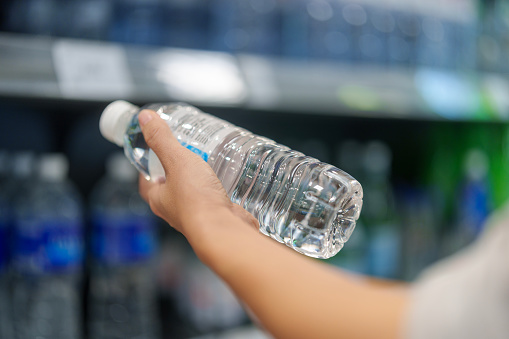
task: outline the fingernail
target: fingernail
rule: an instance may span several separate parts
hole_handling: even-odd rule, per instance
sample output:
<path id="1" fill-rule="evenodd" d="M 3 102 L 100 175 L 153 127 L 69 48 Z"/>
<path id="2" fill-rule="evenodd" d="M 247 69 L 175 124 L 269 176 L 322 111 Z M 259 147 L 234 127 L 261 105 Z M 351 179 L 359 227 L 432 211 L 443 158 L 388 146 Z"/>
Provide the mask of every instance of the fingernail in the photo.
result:
<path id="1" fill-rule="evenodd" d="M 144 110 L 142 111 L 141 111 L 138 117 L 139 122 L 141 126 L 145 125 L 147 123 L 151 120 L 153 119 L 153 117 L 149 110 Z"/>

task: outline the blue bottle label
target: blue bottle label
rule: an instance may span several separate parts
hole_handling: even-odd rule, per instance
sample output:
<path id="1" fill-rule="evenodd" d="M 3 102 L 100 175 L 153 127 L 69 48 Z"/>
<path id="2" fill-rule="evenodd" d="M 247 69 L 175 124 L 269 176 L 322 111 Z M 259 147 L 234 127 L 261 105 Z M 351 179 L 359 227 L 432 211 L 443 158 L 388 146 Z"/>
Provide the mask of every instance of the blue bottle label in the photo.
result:
<path id="1" fill-rule="evenodd" d="M 95 259 L 99 262 L 106 265 L 123 265 L 145 261 L 152 257 L 155 251 L 154 221 L 150 216 L 130 215 L 112 215 L 102 214 L 94 216 L 94 222 L 92 236 L 92 253 Z"/>
<path id="2" fill-rule="evenodd" d="M 83 236 L 81 227 L 72 227 L 57 225 L 57 227 L 49 227 L 45 233 L 43 244 L 46 256 L 46 270 L 53 272 L 76 270 L 80 267 L 83 262 L 84 256 L 84 251 Z"/>
<path id="3" fill-rule="evenodd" d="M 79 271 L 82 267 L 84 256 L 84 246 L 82 225 L 80 221 L 57 220 L 59 219 L 39 221 L 32 219 L 19 220 L 13 238 L 13 259 L 15 268 L 20 272 L 29 274 L 52 273 L 69 273 Z"/>
<path id="4" fill-rule="evenodd" d="M 184 142 L 181 142 L 182 145 L 193 152 L 194 153 L 198 155 L 206 162 L 208 161 L 208 154 L 202 150 L 198 148 L 188 144 Z"/>

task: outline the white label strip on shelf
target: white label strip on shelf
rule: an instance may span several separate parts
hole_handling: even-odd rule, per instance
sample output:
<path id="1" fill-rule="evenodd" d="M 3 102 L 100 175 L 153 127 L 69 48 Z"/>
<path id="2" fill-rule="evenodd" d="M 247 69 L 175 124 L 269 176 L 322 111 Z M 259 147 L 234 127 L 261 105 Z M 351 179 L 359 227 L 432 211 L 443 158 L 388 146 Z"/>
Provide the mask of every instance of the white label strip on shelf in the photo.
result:
<path id="1" fill-rule="evenodd" d="M 62 96 L 67 98 L 97 100 L 105 100 L 129 97 L 133 91 L 133 82 L 130 73 L 125 52 L 121 46 L 97 42 L 89 42 L 63 39 L 55 42 L 52 49 L 53 60 L 55 70 Z"/>
<path id="2" fill-rule="evenodd" d="M 170 96 L 178 100 L 211 104 L 233 105 L 242 103 L 246 96 L 246 87 L 235 58 L 231 55 L 224 53 L 167 48 L 152 54 L 147 60 L 149 67 L 154 70 L 156 81 L 160 82 Z"/>

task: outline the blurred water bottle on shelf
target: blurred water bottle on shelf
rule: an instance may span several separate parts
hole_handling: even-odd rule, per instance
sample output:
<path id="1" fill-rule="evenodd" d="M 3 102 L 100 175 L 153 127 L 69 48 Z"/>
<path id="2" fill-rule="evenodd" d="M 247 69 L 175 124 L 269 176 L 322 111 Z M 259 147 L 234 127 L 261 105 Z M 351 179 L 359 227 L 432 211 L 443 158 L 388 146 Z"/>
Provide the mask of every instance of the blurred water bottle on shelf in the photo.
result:
<path id="1" fill-rule="evenodd" d="M 342 47 L 341 34 L 345 32 L 345 26 L 335 31 L 335 24 L 340 26 L 343 21 L 334 16 L 334 9 L 332 1 L 320 0 L 314 0 L 304 2 L 304 11 L 307 17 L 307 24 L 306 35 L 302 37 L 308 45 L 309 56 L 315 58 L 322 58 L 327 57 L 331 54 L 335 55 L 342 55 Z"/>
<path id="2" fill-rule="evenodd" d="M 309 15 L 306 11 L 305 2 L 304 0 L 296 0 L 294 1 L 280 1 L 281 19 L 281 53 L 283 57 L 288 58 L 304 59 L 309 57 L 310 53 L 309 49 L 308 28 Z"/>
<path id="3" fill-rule="evenodd" d="M 9 283 L 8 269 L 9 265 L 9 240 L 10 222 L 9 213 L 10 215 L 6 185 L 8 174 L 8 164 L 10 160 L 8 153 L 5 151 L 0 151 L 0 339 L 6 339 L 13 338 L 10 302 Z"/>
<path id="4" fill-rule="evenodd" d="M 369 273 L 376 276 L 388 278 L 399 278 L 401 243 L 401 233 L 395 208 L 395 199 L 390 178 L 392 155 L 390 148 L 385 143 L 378 141 L 372 141 L 366 145 L 363 159 L 366 197 L 363 218 L 363 223 L 366 227 L 369 239 L 368 259 Z"/>
<path id="5" fill-rule="evenodd" d="M 279 34 L 279 8 L 276 0 L 217 0 L 210 3 L 210 39 L 211 49 L 216 50 L 230 52 L 245 52 L 256 53 L 266 55 L 278 55 L 280 43 Z"/>
<path id="6" fill-rule="evenodd" d="M 8 197 L 9 207 L 12 211 L 16 197 L 26 196 L 32 190 L 36 180 L 36 157 L 34 153 L 30 151 L 21 151 L 12 155 L 11 163 L 8 167 L 9 180 L 5 182 L 6 191 L 5 193 Z"/>
<path id="7" fill-rule="evenodd" d="M 1 332 L 2 338 L 20 338 L 21 334 L 17 333 L 15 337 L 15 328 L 13 310 L 13 300 L 12 293 L 14 290 L 12 287 L 16 282 L 12 261 L 14 255 L 13 234 L 15 222 L 15 214 L 14 212 L 16 199 L 21 199 L 26 198 L 33 188 L 35 180 L 34 169 L 35 171 L 35 155 L 29 151 L 23 151 L 12 154 L 11 159 L 8 159 L 9 164 L 4 169 L 8 180 L 5 181 L 0 193 L 4 200 L 5 204 L 2 211 L 4 220 L 6 222 L 3 235 L 4 237 L 4 251 L 5 258 L 3 276 L 3 280 L 5 296 L 0 299 L 5 301 L 2 305 L 4 313 L 3 315 Z"/>
<path id="8" fill-rule="evenodd" d="M 210 33 L 210 12 L 209 7 L 215 5 L 216 1 L 212 2 L 205 0 L 164 0 L 162 10 L 164 10 L 166 20 L 164 21 L 163 44 L 169 46 L 183 48 L 205 49 L 208 44 L 208 40 Z"/>
<path id="9" fill-rule="evenodd" d="M 58 36 L 69 37 L 83 39 L 106 40 L 108 36 L 108 31 L 111 24 L 111 19 L 113 14 L 113 0 L 81 0 L 77 1 L 66 1 L 59 3 L 55 10 L 55 18 L 53 23 L 54 27 L 54 33 Z"/>
<path id="10" fill-rule="evenodd" d="M 163 27 L 165 20 L 165 14 L 162 8 L 162 0 L 115 0 L 114 2 L 109 33 L 109 39 L 114 42 L 151 45 L 161 45 L 163 41 Z"/>
<path id="11" fill-rule="evenodd" d="M 312 43 L 317 44 L 323 43 L 324 47 L 323 49 L 326 57 L 331 59 L 348 62 L 353 61 L 354 55 L 354 41 L 351 37 L 352 31 L 352 27 L 345 17 L 345 13 L 343 10 L 346 5 L 344 1 L 328 1 L 328 5 L 332 7 L 332 17 L 328 18 L 329 10 L 328 6 L 322 3 L 322 5 L 316 4 L 312 7 L 308 6 L 308 12 L 311 17 L 312 10 L 317 11 L 318 8 L 320 10 L 314 14 L 315 24 L 310 27 L 312 31 L 309 35 L 316 35 L 316 30 L 317 24 L 322 26 L 325 24 L 327 28 L 323 33 L 323 37 L 320 37 L 318 41 Z"/>
<path id="12" fill-rule="evenodd" d="M 507 61 L 509 54 L 509 48 L 506 42 L 507 31 L 509 27 L 509 23 L 507 19 L 509 12 L 509 4 L 504 0 L 497 0 L 493 1 L 484 1 L 479 4 L 479 9 L 478 14 L 480 19 L 477 43 L 478 53 L 478 66 L 481 70 L 489 72 L 506 72 L 509 68 Z"/>
<path id="13" fill-rule="evenodd" d="M 364 59 L 365 60 L 373 62 L 379 62 L 384 64 L 388 64 L 390 60 L 389 53 L 389 45 L 396 32 L 396 22 L 393 9 L 382 2 L 379 4 L 371 4 L 367 9 L 368 23 L 365 32 L 366 37 L 363 39 L 364 49 L 368 52 Z M 370 47 L 370 43 L 374 43 L 372 47 Z"/>
<path id="14" fill-rule="evenodd" d="M 5 180 L 2 180 L 0 194 L 0 200 L 2 203 L 2 221 L 6 226 L 3 231 L 5 236 L 4 241 L 5 246 L 4 251 L 6 257 L 9 261 L 11 259 L 13 246 L 10 244 L 15 220 L 15 200 L 27 197 L 32 190 L 35 183 L 35 167 L 36 159 L 35 154 L 29 151 L 21 151 L 5 157 L 6 165 L 0 165 L 2 168 L 2 172 L 6 175 Z"/>
<path id="15" fill-rule="evenodd" d="M 16 32 L 41 35 L 50 35 L 52 32 L 53 15 L 57 5 L 55 0 L 19 0 L 15 1 L 10 1 L 6 10 L 8 14 L 6 20 L 6 27 L 10 30 Z M 7 6 L 3 4 L 0 6 Z"/>
<path id="16" fill-rule="evenodd" d="M 255 135 L 248 131 L 185 104 L 152 104 L 145 107 L 156 111 L 166 121 L 181 144 L 198 155 L 209 164 L 218 176 L 231 200 L 243 207 L 258 219 L 261 232 L 301 253 L 318 258 L 327 258 L 336 254 L 343 246 L 353 231 L 362 206 L 362 188 L 358 181 L 342 170 L 292 150 L 269 139 Z M 138 123 L 138 114 L 140 108 L 124 101 L 117 101 L 110 104 L 103 112 L 100 123 L 100 129 L 105 138 L 124 148 L 127 156 L 138 170 L 148 178 L 157 179 L 165 174 L 154 152 L 148 148 Z"/>
<path id="17" fill-rule="evenodd" d="M 406 66 L 414 66 L 417 58 L 417 48 L 416 48 L 421 32 L 421 24 L 419 14 L 411 10 L 395 10 L 393 13 L 396 25 L 394 32 L 390 38 L 388 47 L 389 55 L 389 65 Z"/>
<path id="18" fill-rule="evenodd" d="M 504 0 L 497 0 L 493 9 L 495 16 L 495 21 L 493 24 L 493 30 L 495 38 L 500 46 L 500 50 L 499 54 L 500 56 L 497 69 L 500 72 L 509 72 L 509 66 L 507 62 L 509 55 L 509 44 L 507 44 L 507 36 L 506 34 L 509 28 L 509 20 L 507 19 L 509 16 L 509 3 Z"/>
<path id="19" fill-rule="evenodd" d="M 47 154 L 41 156 L 38 163 L 38 177 L 28 192 L 15 197 L 12 261 L 13 276 L 12 291 L 12 302 L 15 332 L 15 338 L 50 338 L 58 339 L 81 338 L 81 283 L 83 264 L 83 219 L 81 199 L 74 187 L 67 179 L 68 162 L 62 154 Z"/>
<path id="20" fill-rule="evenodd" d="M 475 67 L 476 57 L 475 44 L 476 46 L 477 22 L 474 0 L 448 0 L 444 1 L 434 0 L 425 2 L 419 3 L 420 13 L 420 33 L 416 44 L 417 54 L 417 64 L 424 66 L 446 68 L 455 69 L 453 68 L 467 69 Z"/>
<path id="21" fill-rule="evenodd" d="M 398 206 L 401 216 L 401 224 L 405 226 L 401 230 L 402 239 L 400 260 L 401 272 L 401 278 L 410 281 L 414 280 L 421 272 L 424 269 L 437 260 L 439 256 L 441 223 L 443 222 L 443 204 L 440 200 L 440 196 L 432 189 L 425 189 L 413 186 L 404 186 L 398 188 Z"/>
<path id="22" fill-rule="evenodd" d="M 464 161 L 464 176 L 460 183 L 457 202 L 455 226 L 449 239 L 449 251 L 453 252 L 469 244 L 477 238 L 482 232 L 484 228 L 486 220 L 492 211 L 491 191 L 489 183 L 489 160 L 487 154 L 482 150 L 478 148 L 472 148 L 467 151 Z"/>
<path id="23" fill-rule="evenodd" d="M 351 53 L 353 58 L 356 62 L 365 62 L 369 63 L 376 62 L 380 62 L 382 54 L 383 48 L 381 40 L 374 30 L 371 23 L 373 18 L 370 12 L 371 7 L 367 4 L 361 1 L 354 2 L 350 1 L 344 1 L 341 8 L 340 8 L 343 19 L 347 24 L 347 30 L 351 39 L 352 49 Z"/>
<path id="24" fill-rule="evenodd" d="M 7 152 L 0 150 L 0 276 L 6 271 L 8 264 L 8 249 L 9 241 L 8 237 L 10 224 L 9 217 L 10 212 L 8 191 L 6 185 L 7 187 L 8 169 L 8 164 L 9 158 Z"/>
<path id="25" fill-rule="evenodd" d="M 150 339 L 159 337 L 158 313 L 156 307 L 156 289 L 154 263 L 156 246 L 155 239 L 155 220 L 147 205 L 138 194 L 137 183 L 137 172 L 122 154 L 115 154 L 108 159 L 105 177 L 98 183 L 92 193 L 91 200 L 92 215 L 90 283 L 88 297 L 88 331 L 90 338 L 98 339 L 115 338 L 139 338 Z"/>

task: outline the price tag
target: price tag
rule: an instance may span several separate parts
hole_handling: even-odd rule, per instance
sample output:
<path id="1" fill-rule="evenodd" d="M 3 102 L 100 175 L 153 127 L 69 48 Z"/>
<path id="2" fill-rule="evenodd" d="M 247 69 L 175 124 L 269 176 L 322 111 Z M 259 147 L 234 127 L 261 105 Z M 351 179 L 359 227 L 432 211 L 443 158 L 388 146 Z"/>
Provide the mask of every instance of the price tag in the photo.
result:
<path id="1" fill-rule="evenodd" d="M 60 89 L 62 96 L 70 98 L 99 100 L 104 99 L 109 99 L 124 98 L 130 95 L 133 89 L 133 85 L 127 62 L 127 58 L 124 49 L 117 45 L 93 42 L 88 42 L 65 40 L 59 40 L 54 45 L 52 50 L 54 65 Z"/>

